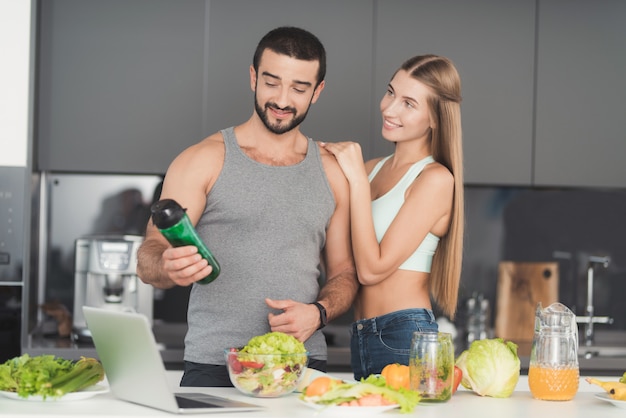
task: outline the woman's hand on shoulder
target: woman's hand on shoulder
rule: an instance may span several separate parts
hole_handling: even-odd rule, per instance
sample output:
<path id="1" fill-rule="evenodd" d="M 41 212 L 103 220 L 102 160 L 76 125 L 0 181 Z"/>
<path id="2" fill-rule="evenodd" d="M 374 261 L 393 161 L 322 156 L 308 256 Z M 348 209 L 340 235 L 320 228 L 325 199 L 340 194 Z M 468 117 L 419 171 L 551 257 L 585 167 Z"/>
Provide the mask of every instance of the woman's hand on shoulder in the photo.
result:
<path id="1" fill-rule="evenodd" d="M 360 144 L 356 142 L 347 141 L 334 143 L 324 142 L 320 143 L 321 147 L 325 149 L 333 155 L 334 155 L 346 177 L 350 183 L 367 178 Z"/>

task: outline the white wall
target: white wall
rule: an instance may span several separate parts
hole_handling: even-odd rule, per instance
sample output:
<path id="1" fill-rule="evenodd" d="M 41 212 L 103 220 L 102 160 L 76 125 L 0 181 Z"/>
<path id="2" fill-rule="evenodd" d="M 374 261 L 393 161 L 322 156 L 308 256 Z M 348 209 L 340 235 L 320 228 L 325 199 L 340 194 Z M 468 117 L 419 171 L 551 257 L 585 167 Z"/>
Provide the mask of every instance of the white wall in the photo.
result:
<path id="1" fill-rule="evenodd" d="M 0 166 L 8 166 L 27 167 L 27 154 L 30 131 L 29 125 L 30 87 L 31 71 L 30 67 L 31 51 L 31 18 L 32 2 L 28 0 L 0 0 L 0 53 L 2 57 L 2 64 L 0 68 L 0 119 Z"/>

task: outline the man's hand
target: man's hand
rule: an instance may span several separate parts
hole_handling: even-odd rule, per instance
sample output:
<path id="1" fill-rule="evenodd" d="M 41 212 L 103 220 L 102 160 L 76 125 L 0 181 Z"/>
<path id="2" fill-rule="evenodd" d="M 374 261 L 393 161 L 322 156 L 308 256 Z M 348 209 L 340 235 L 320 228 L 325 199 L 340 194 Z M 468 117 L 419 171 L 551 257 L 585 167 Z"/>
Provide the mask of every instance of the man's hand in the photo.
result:
<path id="1" fill-rule="evenodd" d="M 269 313 L 268 318 L 269 324 L 273 332 L 277 331 L 292 335 L 300 341 L 305 342 L 318 328 L 320 324 L 319 310 L 314 305 L 297 302 L 290 300 L 273 300 L 266 298 L 265 300 L 268 306 L 273 309 L 283 311 L 278 314 Z"/>
<path id="2" fill-rule="evenodd" d="M 170 247 L 163 251 L 162 258 L 162 267 L 169 277 L 176 285 L 183 286 L 188 286 L 206 277 L 212 272 L 212 268 L 205 259 L 202 258 L 195 246 L 183 246 L 181 247 Z"/>

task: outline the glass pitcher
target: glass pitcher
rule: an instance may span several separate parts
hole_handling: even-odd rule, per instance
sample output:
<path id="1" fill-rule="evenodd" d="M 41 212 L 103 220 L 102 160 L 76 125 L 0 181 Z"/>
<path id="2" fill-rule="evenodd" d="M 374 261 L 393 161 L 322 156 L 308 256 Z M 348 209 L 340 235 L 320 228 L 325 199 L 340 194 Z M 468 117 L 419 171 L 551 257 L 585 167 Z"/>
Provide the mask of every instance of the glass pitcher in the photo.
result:
<path id="1" fill-rule="evenodd" d="M 528 381 L 530 390 L 534 398 L 544 400 L 564 401 L 572 399 L 578 391 L 579 381 L 578 350 L 578 330 L 575 315 L 571 310 L 561 303 L 555 303 L 543 309 L 540 302 L 536 308 L 535 328 L 529 367 Z"/>

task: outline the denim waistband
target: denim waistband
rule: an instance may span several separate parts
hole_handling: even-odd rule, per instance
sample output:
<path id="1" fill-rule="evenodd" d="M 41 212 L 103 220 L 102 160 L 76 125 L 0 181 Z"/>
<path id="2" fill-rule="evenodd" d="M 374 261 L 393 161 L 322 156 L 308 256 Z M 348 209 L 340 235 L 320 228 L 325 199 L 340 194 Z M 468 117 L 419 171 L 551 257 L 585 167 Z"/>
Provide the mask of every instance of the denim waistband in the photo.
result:
<path id="1" fill-rule="evenodd" d="M 359 320 L 351 324 L 351 328 L 352 332 L 358 332 L 362 333 L 367 332 L 376 333 L 380 330 L 400 320 L 407 320 L 420 321 L 429 323 L 433 323 L 436 321 L 433 311 L 429 309 L 420 308 L 418 309 L 408 309 L 396 311 L 391 313 L 371 318 Z"/>

